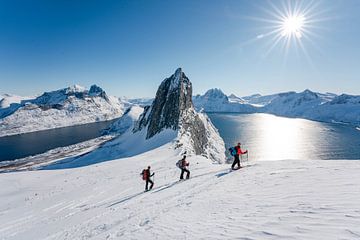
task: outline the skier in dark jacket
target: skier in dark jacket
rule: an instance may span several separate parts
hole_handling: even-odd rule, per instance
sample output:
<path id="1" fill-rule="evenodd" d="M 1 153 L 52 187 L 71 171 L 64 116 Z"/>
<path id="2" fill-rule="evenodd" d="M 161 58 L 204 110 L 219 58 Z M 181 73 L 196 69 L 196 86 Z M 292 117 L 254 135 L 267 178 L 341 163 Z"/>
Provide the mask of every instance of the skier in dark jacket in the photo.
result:
<path id="1" fill-rule="evenodd" d="M 247 151 L 242 151 L 241 147 L 241 143 L 240 142 L 234 147 L 236 150 L 236 154 L 234 156 L 234 160 L 232 166 L 231 165 L 232 170 L 235 170 L 235 168 L 234 168 L 237 163 L 238 167 L 237 169 L 240 169 L 241 168 L 240 163 L 240 157 L 239 159 L 240 154 L 245 154 L 249 151 L 245 150 Z"/>
<path id="2" fill-rule="evenodd" d="M 181 170 L 180 180 L 184 179 L 184 176 L 183 176 L 186 171 L 186 174 L 187 172 L 186 179 L 189 179 L 190 175 L 190 171 L 186 168 L 189 166 L 189 162 L 186 161 L 186 156 L 182 156 L 184 157 L 182 159 L 179 167 Z"/>
<path id="3" fill-rule="evenodd" d="M 152 189 L 154 184 L 152 180 L 150 179 L 155 173 L 150 174 L 150 168 L 152 167 L 148 166 L 148 168 L 143 170 L 141 174 L 143 178 L 146 182 L 145 189 L 145 191 L 151 190 Z M 150 189 L 148 189 L 148 183 L 152 184 L 150 185 Z"/>

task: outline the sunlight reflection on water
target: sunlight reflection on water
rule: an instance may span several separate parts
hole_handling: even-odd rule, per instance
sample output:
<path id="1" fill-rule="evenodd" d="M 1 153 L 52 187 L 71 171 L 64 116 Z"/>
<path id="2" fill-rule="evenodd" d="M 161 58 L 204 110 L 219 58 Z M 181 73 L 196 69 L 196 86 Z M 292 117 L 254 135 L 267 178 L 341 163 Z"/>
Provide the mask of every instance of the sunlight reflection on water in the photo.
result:
<path id="1" fill-rule="evenodd" d="M 273 160 L 296 159 L 360 159 L 360 132 L 355 129 L 348 126 L 311 121 L 303 119 L 286 118 L 265 114 L 231 114 L 211 113 L 209 115 L 214 124 L 218 129 L 226 144 L 227 148 L 236 144 L 239 140 L 242 144 L 244 149 L 249 149 L 249 153 L 250 159 L 257 160 Z"/>

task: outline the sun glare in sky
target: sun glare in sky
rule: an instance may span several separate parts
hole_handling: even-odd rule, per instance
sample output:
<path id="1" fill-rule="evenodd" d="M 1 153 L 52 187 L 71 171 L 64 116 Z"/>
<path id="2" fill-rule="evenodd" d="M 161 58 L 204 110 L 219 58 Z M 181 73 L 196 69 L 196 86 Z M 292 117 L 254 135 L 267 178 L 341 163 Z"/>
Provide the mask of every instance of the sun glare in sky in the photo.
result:
<path id="1" fill-rule="evenodd" d="M 296 15 L 298 16 L 287 16 L 284 20 L 283 18 L 282 29 L 282 36 L 288 37 L 288 38 L 293 36 L 299 38 L 301 38 L 304 27 L 305 21 L 305 17 L 301 15 Z"/>
<path id="2" fill-rule="evenodd" d="M 259 34 L 256 38 L 259 39 L 268 39 L 269 46 L 265 55 L 267 55 L 278 46 L 282 47 L 286 54 L 286 56 L 290 48 L 300 49 L 310 61 L 310 57 L 305 46 L 309 43 L 316 46 L 316 38 L 319 37 L 315 29 L 319 28 L 319 22 L 326 20 L 323 15 L 326 11 L 320 8 L 319 1 L 316 2 L 312 1 L 295 1 L 285 0 L 283 1 L 269 1 L 267 7 L 262 9 L 266 12 L 266 17 L 256 18 L 254 19 L 267 23 L 264 27 L 265 31 Z"/>

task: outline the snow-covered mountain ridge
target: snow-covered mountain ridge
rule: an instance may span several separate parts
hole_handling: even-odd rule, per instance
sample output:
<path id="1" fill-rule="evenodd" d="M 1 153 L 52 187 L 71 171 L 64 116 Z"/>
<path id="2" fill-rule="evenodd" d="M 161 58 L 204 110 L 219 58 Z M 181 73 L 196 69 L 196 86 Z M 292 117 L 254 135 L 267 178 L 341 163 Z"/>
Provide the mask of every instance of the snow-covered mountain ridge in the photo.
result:
<path id="1" fill-rule="evenodd" d="M 194 99 L 194 103 L 197 109 L 203 109 L 207 112 L 227 112 L 250 113 L 268 113 L 288 117 L 297 117 L 320 121 L 331 122 L 341 122 L 360 125 L 360 96 L 356 96 L 344 94 L 338 96 L 331 93 L 319 93 L 308 90 L 299 93 L 295 92 L 287 92 L 263 96 L 256 94 L 240 98 L 233 94 L 228 97 L 219 89 L 210 89 L 203 96 L 197 95 Z"/>
<path id="2" fill-rule="evenodd" d="M 223 163 L 225 160 L 225 145 L 217 130 L 205 113 L 200 113 L 196 112 L 192 102 L 192 84 L 183 71 L 179 67 L 173 75 L 162 81 L 157 91 L 155 99 L 150 106 L 143 107 L 135 105 L 125 112 L 125 114 L 111 125 L 108 131 L 109 134 L 118 135 L 115 139 L 105 144 L 98 149 L 82 157 L 80 157 L 70 162 L 61 162 L 54 168 L 77 167 L 92 164 L 99 162 L 105 161 L 142 154 L 146 152 L 160 147 L 167 144 L 179 155 L 185 154 L 190 155 L 200 155 L 206 157 L 210 162 Z"/>
<path id="3" fill-rule="evenodd" d="M 96 85 L 92 85 L 89 90 L 76 85 L 74 86 L 50 92 L 46 92 L 40 96 L 29 100 L 22 100 L 17 102 L 13 102 L 7 107 L 0 109 L 0 136 L 12 135 L 17 134 L 54 128 L 88 123 L 100 121 L 110 120 L 121 116 L 125 109 L 124 104 L 120 102 L 117 98 L 107 95 L 105 91 Z"/>

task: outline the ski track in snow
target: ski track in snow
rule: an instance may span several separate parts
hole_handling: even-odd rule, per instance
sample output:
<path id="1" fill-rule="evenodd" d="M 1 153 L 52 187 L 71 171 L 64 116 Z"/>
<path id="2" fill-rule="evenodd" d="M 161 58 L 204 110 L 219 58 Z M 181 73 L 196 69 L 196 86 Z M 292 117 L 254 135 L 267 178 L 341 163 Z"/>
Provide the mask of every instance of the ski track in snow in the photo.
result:
<path id="1" fill-rule="evenodd" d="M 0 239 L 165 239 L 360 239 L 360 205 L 357 200 L 360 196 L 358 176 L 360 163 L 356 161 L 289 161 L 257 162 L 237 171 L 229 171 L 229 165 L 215 165 L 200 157 L 190 157 L 191 180 L 178 181 L 180 171 L 174 166 L 179 157 L 171 155 L 165 146 L 139 156 L 76 169 L 12 173 L 0 174 L 0 181 L 4 187 L 0 191 Z M 155 172 L 155 184 L 152 191 L 143 192 L 144 184 L 139 175 L 143 167 L 150 164 Z"/>

